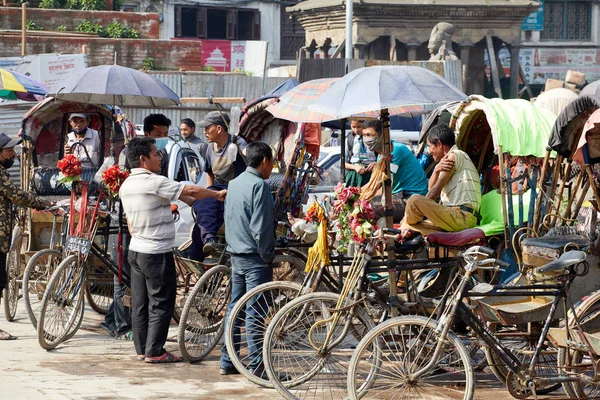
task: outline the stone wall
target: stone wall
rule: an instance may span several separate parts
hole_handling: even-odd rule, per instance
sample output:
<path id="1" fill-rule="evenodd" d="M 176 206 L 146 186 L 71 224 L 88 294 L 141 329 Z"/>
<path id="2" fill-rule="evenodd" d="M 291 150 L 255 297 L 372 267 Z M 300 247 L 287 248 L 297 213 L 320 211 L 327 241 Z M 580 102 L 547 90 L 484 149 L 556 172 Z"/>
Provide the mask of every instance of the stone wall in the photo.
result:
<path id="1" fill-rule="evenodd" d="M 159 14 L 155 13 L 137 13 L 114 11 L 92 11 L 27 8 L 27 20 L 43 27 L 47 31 L 51 31 L 56 30 L 61 25 L 66 27 L 68 31 L 73 31 L 81 22 L 88 21 L 93 24 L 97 23 L 102 26 L 106 26 L 115 21 L 140 32 L 140 38 L 155 39 L 159 39 L 160 29 Z M 21 8 L 9 7 L 0 8 L 0 29 L 21 29 Z"/>
<path id="2" fill-rule="evenodd" d="M 137 69 L 142 67 L 143 60 L 148 57 L 152 57 L 162 70 L 178 70 L 182 68 L 189 71 L 194 71 L 202 70 L 201 61 L 201 54 L 202 46 L 201 41 L 181 40 L 172 41 L 166 40 L 90 38 L 27 36 L 26 54 L 38 54 L 51 53 L 74 54 L 80 53 L 83 45 L 88 45 L 88 66 L 94 66 L 114 63 L 114 53 L 117 52 L 117 64 L 124 66 Z M 21 38 L 17 35 L 4 35 L 0 32 L 0 55 L 8 57 L 21 55 Z"/>

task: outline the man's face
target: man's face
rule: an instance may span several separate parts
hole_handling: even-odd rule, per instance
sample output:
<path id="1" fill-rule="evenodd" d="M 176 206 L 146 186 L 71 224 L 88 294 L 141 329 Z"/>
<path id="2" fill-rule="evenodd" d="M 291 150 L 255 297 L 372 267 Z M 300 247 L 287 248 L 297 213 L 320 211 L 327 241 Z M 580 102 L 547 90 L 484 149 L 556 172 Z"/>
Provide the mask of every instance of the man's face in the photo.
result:
<path id="1" fill-rule="evenodd" d="M 15 159 L 17 154 L 16 153 L 14 149 L 15 148 L 2 148 L 4 149 L 0 150 L 0 162 L 6 160 L 11 160 Z"/>
<path id="2" fill-rule="evenodd" d="M 157 174 L 161 172 L 161 166 L 162 154 L 159 152 L 154 144 L 151 144 L 150 157 L 142 156 L 142 162 L 144 162 L 144 167 L 152 172 L 157 173 Z"/>
<path id="3" fill-rule="evenodd" d="M 70 124 L 74 130 L 78 132 L 86 128 L 88 123 L 87 119 L 86 119 L 79 117 L 74 117 L 69 120 Z"/>
<path id="4" fill-rule="evenodd" d="M 268 158 L 265 158 L 264 163 L 265 163 L 265 167 L 263 171 L 262 170 L 263 177 L 265 180 L 270 178 L 274 165 L 274 161 L 273 159 L 269 160 Z"/>
<path id="5" fill-rule="evenodd" d="M 180 125 L 180 131 L 182 136 L 186 139 L 192 136 L 195 132 L 195 128 L 192 128 L 187 125 L 188 124 L 183 123 L 181 124 Z"/>
<path id="6" fill-rule="evenodd" d="M 152 130 L 148 133 L 149 136 L 155 139 L 166 138 L 168 137 L 168 133 L 169 127 L 167 126 L 159 126 L 155 125 Z"/>
<path id="7" fill-rule="evenodd" d="M 362 131 L 362 135 L 366 137 L 378 137 L 379 135 L 375 130 L 374 128 L 368 127 L 370 128 L 361 129 Z"/>
<path id="8" fill-rule="evenodd" d="M 219 125 L 216 124 L 212 124 L 204 128 L 204 133 L 206 137 L 206 138 L 209 143 L 216 142 L 218 137 L 220 136 L 223 130 L 223 127 Z"/>
<path id="9" fill-rule="evenodd" d="M 362 126 L 362 122 L 360 121 L 352 120 L 350 126 L 353 134 L 356 135 L 362 135 L 363 133 Z"/>
<path id="10" fill-rule="evenodd" d="M 444 154 L 441 142 L 437 139 L 434 143 L 429 140 L 427 140 L 427 144 L 429 149 L 429 153 L 431 154 L 434 159 L 434 161 L 439 162 L 444 156 Z"/>

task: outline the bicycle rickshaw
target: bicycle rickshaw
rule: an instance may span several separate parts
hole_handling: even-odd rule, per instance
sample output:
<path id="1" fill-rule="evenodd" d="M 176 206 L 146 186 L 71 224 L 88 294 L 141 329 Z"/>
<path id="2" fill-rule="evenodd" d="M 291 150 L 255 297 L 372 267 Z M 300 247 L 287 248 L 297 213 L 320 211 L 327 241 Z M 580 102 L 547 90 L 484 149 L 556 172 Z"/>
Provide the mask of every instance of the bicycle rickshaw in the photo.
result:
<path id="1" fill-rule="evenodd" d="M 23 189 L 32 191 L 39 196 L 50 201 L 59 202 L 69 199 L 70 191 L 58 181 L 59 169 L 55 166 L 62 157 L 66 136 L 70 129 L 68 118 L 71 113 L 84 113 L 90 116 L 90 127 L 99 132 L 101 146 L 99 154 L 108 155 L 110 146 L 110 138 L 114 136 L 115 127 L 111 109 L 107 106 L 61 101 L 49 98 L 36 105 L 25 114 L 20 135 L 23 140 L 20 164 L 20 182 Z M 35 283 L 27 287 L 22 287 L 22 278 L 29 261 L 37 252 L 49 248 L 53 230 L 60 230 L 63 216 L 54 217 L 52 212 L 20 209 L 17 213 L 8 265 L 10 281 L 5 292 L 5 314 L 8 320 L 14 319 L 21 290 L 30 291 L 29 299 L 34 303 L 40 300 L 51 272 L 47 266 L 55 266 L 60 262 L 55 254 L 46 252 L 37 257 L 30 277 Z M 99 265 L 90 274 L 89 284 L 85 289 L 89 304 L 98 312 L 105 312 L 112 298 L 112 273 Z M 82 175 L 83 180 L 91 182 L 96 171 L 92 168 L 84 168 Z M 122 146 L 123 138 L 119 138 L 115 144 L 117 149 Z M 28 305 L 28 311 L 37 307 Z"/>

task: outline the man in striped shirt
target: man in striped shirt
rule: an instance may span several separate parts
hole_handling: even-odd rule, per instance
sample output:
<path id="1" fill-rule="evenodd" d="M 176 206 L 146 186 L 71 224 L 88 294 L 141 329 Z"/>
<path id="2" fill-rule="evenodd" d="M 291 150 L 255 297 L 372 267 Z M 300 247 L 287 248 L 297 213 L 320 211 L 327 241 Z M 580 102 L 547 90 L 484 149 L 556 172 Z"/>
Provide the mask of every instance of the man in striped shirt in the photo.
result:
<path id="1" fill-rule="evenodd" d="M 131 174 L 121 186 L 119 193 L 127 219 L 129 230 L 132 236 L 128 251 L 128 259 L 131 266 L 132 311 L 133 337 L 138 359 L 151 363 L 180 362 L 180 358 L 168 353 L 164 348 L 175 303 L 176 285 L 176 275 L 172 251 L 175 237 L 175 229 L 170 207 L 170 203 L 178 199 L 188 203 L 192 199 L 214 198 L 220 201 L 225 201 L 226 190 L 216 191 L 173 181 L 159 174 L 161 170 L 161 152 L 156 149 L 155 139 L 148 137 L 140 137 L 132 139 L 128 146 L 129 150 L 127 156 L 129 164 L 132 168 Z"/>
<path id="2" fill-rule="evenodd" d="M 444 231 L 455 232 L 476 226 L 481 200 L 481 189 L 479 175 L 474 165 L 466 153 L 458 149 L 455 143 L 455 134 L 450 128 L 444 125 L 437 125 L 430 130 L 427 139 L 427 143 L 430 153 L 436 162 L 438 162 L 429 181 L 427 196 L 413 195 L 407 200 L 402 229 L 413 229 L 425 234 L 435 231 Z M 435 202 L 440 198 L 440 203 Z"/>

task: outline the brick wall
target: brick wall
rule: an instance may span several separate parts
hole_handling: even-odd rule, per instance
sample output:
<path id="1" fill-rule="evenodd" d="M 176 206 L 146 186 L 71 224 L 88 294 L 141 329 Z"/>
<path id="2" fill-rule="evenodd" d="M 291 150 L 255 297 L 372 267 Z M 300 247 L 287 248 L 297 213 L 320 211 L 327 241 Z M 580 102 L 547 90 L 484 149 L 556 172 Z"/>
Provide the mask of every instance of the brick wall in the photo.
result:
<path id="1" fill-rule="evenodd" d="M 75 54 L 80 53 L 83 45 L 88 45 L 88 65 L 92 66 L 108 64 L 113 64 L 115 50 L 117 54 L 117 64 L 136 69 L 142 68 L 142 61 L 147 57 L 152 57 L 163 70 L 178 70 L 184 68 L 189 71 L 201 71 L 201 52 L 202 46 L 201 41 L 175 40 L 176 41 L 162 40 L 120 39 L 96 38 L 80 38 L 27 36 L 26 54 L 60 53 L 65 54 Z M 20 56 L 21 52 L 20 46 L 21 40 L 19 36 L 13 35 L 4 35 L 0 34 L 0 55 L 7 57 Z"/>
<path id="2" fill-rule="evenodd" d="M 93 24 L 99 23 L 102 26 L 106 26 L 115 21 L 119 22 L 129 28 L 139 30 L 141 38 L 158 39 L 160 31 L 159 20 L 159 15 L 156 13 L 135 13 L 115 11 L 92 11 L 27 8 L 27 20 L 32 21 L 48 31 L 57 30 L 58 26 L 66 26 L 68 31 L 73 31 L 81 22 L 88 21 Z M 9 7 L 2 7 L 0 10 L 0 29 L 21 29 L 21 8 Z"/>

